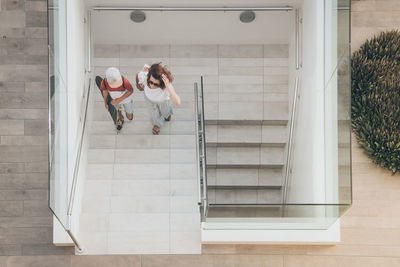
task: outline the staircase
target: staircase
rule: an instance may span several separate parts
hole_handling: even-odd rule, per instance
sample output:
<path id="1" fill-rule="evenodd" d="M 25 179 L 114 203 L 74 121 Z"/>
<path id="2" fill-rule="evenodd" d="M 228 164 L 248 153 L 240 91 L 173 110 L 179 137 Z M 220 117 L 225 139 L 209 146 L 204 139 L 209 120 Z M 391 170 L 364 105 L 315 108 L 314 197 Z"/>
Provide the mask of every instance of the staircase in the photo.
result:
<path id="1" fill-rule="evenodd" d="M 271 121 L 261 121 L 240 120 L 236 121 L 218 121 L 216 125 L 207 125 L 206 143 L 207 145 L 207 161 L 208 195 L 210 204 L 276 204 L 281 202 L 282 196 L 282 185 L 284 172 L 285 152 L 287 137 L 287 121 L 283 120 Z"/>
<path id="2" fill-rule="evenodd" d="M 281 204 L 282 198 L 288 138 L 289 100 L 288 45 L 265 45 L 262 59 L 253 60 L 238 58 L 243 55 L 238 52 L 233 59 L 220 58 L 219 63 L 219 75 L 218 87 L 205 77 L 204 85 L 206 137 L 207 167 L 207 183 L 208 201 L 209 205 L 218 204 Z M 231 73 L 236 73 L 234 77 Z"/>
<path id="3" fill-rule="evenodd" d="M 149 114 L 146 108 L 142 92 L 134 91 L 134 122 L 126 122 L 120 134 L 116 135 L 115 129 L 104 106 L 102 98 L 95 86 L 92 92 L 92 111 L 89 117 L 87 173 L 83 195 L 79 237 L 85 249 L 84 254 L 201 254 L 200 225 L 200 214 L 198 204 L 198 190 L 194 112 L 193 84 L 203 75 L 205 79 L 204 89 L 207 156 L 208 204 L 266 204 L 281 203 L 286 154 L 286 146 L 288 129 L 288 44 L 275 45 L 211 45 L 189 46 L 159 46 L 96 45 L 94 49 L 95 75 L 104 75 L 106 68 L 110 66 L 119 67 L 123 75 L 131 80 L 144 63 L 161 61 L 169 66 L 175 78 L 174 86 L 182 99 L 182 105 L 174 109 L 172 121 L 163 126 L 159 136 L 152 136 Z M 243 213 L 248 214 L 251 210 L 247 209 Z M 160 58 L 152 58 L 156 53 Z"/>
<path id="4" fill-rule="evenodd" d="M 196 171 L 194 123 L 193 118 L 193 94 L 180 93 L 184 104 L 175 108 L 171 122 L 167 122 L 161 129 L 160 135 L 153 135 L 149 115 L 142 92 L 134 91 L 134 121 L 130 122 L 126 120 L 123 128 L 118 136 L 98 90 L 94 85 L 91 97 L 93 99 L 91 116 L 89 118 L 89 139 L 87 172 L 83 195 L 79 237 L 84 247 L 84 254 L 201 254 L 200 229 L 200 218 L 198 204 L 198 191 Z"/>

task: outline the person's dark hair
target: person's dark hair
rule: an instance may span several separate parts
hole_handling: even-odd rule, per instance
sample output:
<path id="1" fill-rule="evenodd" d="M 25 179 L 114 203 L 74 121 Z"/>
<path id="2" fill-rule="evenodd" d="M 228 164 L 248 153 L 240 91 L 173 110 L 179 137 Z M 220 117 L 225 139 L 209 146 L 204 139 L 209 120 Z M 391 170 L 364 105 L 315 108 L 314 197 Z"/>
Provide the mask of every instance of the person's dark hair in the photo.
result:
<path id="1" fill-rule="evenodd" d="M 171 73 L 166 67 L 161 65 L 161 63 L 154 63 L 156 64 L 152 64 L 149 70 L 147 77 L 147 83 L 149 83 L 150 79 L 151 76 L 160 82 L 160 87 L 161 89 L 165 89 L 165 85 L 162 79 L 162 73 L 163 75 L 164 73 L 172 84 L 173 79 L 174 79 Z"/>

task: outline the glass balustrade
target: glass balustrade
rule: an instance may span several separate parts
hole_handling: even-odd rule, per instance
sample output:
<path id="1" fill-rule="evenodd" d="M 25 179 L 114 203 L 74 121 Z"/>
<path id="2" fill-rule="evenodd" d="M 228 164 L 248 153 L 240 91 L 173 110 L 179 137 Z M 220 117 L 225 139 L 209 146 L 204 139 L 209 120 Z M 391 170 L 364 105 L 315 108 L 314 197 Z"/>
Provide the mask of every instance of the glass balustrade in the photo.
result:
<path id="1" fill-rule="evenodd" d="M 49 187 L 49 205 L 51 209 L 60 222 L 64 227 L 68 226 L 67 216 L 68 202 L 68 153 L 67 149 L 68 141 L 67 132 L 68 126 L 67 97 L 66 68 L 67 64 L 66 53 L 66 1 L 62 0 L 52 1 L 48 1 L 48 20 L 49 42 Z"/>

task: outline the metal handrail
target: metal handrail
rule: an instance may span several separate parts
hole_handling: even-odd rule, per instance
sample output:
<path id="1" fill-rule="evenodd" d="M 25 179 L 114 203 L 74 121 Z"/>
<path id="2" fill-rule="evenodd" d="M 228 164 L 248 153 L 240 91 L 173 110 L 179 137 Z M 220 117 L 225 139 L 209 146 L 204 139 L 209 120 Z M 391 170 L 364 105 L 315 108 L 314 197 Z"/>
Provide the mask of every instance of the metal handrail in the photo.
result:
<path id="1" fill-rule="evenodd" d="M 91 78 L 89 78 L 88 81 L 89 82 L 87 91 L 86 96 L 85 109 L 83 119 L 82 118 L 83 123 L 80 135 L 79 136 L 79 141 L 77 154 L 75 159 L 75 163 L 72 183 L 70 196 L 69 201 L 67 216 L 73 215 L 72 214 L 72 212 L 75 194 L 78 175 L 79 170 L 80 160 L 85 131 L 86 128 L 87 116 L 89 101 L 90 92 L 91 86 Z"/>
<path id="2" fill-rule="evenodd" d="M 201 121 L 202 147 L 202 151 L 203 153 L 202 158 L 203 178 L 203 203 L 205 207 L 204 210 L 204 216 L 206 216 L 207 212 L 207 173 L 206 166 L 207 162 L 206 158 L 206 147 L 205 142 L 206 144 L 206 140 L 205 131 L 206 133 L 205 126 L 204 115 L 205 111 L 204 104 L 203 80 L 203 76 L 201 76 L 201 86 L 200 88 L 202 108 L 201 113 Z"/>
<path id="3" fill-rule="evenodd" d="M 289 179 L 290 171 L 291 159 L 292 151 L 293 137 L 295 118 L 297 107 L 297 98 L 299 97 L 298 93 L 299 83 L 299 75 L 300 77 L 299 73 L 295 81 L 295 87 L 293 99 L 291 118 L 291 122 L 289 130 L 288 147 L 286 166 L 285 179 L 284 186 L 283 199 L 282 204 L 286 204 L 287 198 Z"/>
<path id="4" fill-rule="evenodd" d="M 198 180 L 198 204 L 201 205 L 202 203 L 201 184 L 201 177 L 199 165 L 200 159 L 199 155 L 200 151 L 199 142 L 199 136 L 198 131 L 199 133 L 198 120 L 198 84 L 194 82 L 194 108 L 195 122 L 195 126 L 196 146 L 196 154 L 197 164 L 196 164 Z"/>
<path id="5" fill-rule="evenodd" d="M 207 215 L 207 181 L 206 158 L 205 133 L 204 110 L 204 105 L 203 82 L 203 77 L 201 77 L 201 81 L 200 94 L 198 88 L 198 82 L 194 83 L 194 97 L 195 125 L 196 147 L 196 157 L 197 161 L 196 168 L 197 166 L 198 186 L 198 190 L 199 194 L 198 199 L 198 204 L 203 207 L 203 218 Z M 201 110 L 199 107 L 199 101 L 201 98 Z M 201 169 L 199 168 L 201 163 Z"/>
<path id="6" fill-rule="evenodd" d="M 91 85 L 91 79 L 89 76 L 86 97 L 86 101 L 82 103 L 84 103 L 85 109 L 82 121 L 83 122 L 80 135 L 79 136 L 79 140 L 78 149 L 75 160 L 75 164 L 74 169 L 70 195 L 68 204 L 67 217 L 67 222 L 66 231 L 73 241 L 79 253 L 83 251 L 83 247 L 80 244 L 71 230 L 71 220 L 73 207 L 75 198 L 75 194 L 77 185 L 80 162 L 84 137 L 86 128 L 87 116 L 89 101 Z"/>
<path id="7" fill-rule="evenodd" d="M 96 6 L 92 8 L 92 10 L 103 11 L 122 11 L 127 10 L 127 11 L 131 10 L 152 11 L 290 11 L 294 9 L 294 8 L 290 6 L 272 7 L 135 7 L 113 6 Z"/>

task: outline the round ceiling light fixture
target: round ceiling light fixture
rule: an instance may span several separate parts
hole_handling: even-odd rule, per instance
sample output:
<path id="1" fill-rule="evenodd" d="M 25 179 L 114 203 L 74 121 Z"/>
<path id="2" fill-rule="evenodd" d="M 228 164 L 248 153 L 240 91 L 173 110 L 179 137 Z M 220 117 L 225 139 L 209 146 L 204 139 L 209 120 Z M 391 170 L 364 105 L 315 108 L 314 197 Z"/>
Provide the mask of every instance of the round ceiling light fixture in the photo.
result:
<path id="1" fill-rule="evenodd" d="M 240 15 L 240 21 L 244 23 L 248 23 L 252 22 L 255 18 L 256 15 L 255 14 L 253 11 L 243 11 Z"/>
<path id="2" fill-rule="evenodd" d="M 141 22 L 145 21 L 146 17 L 145 13 L 143 11 L 135 10 L 136 11 L 132 11 L 130 15 L 131 20 L 137 23 L 141 23 Z"/>

